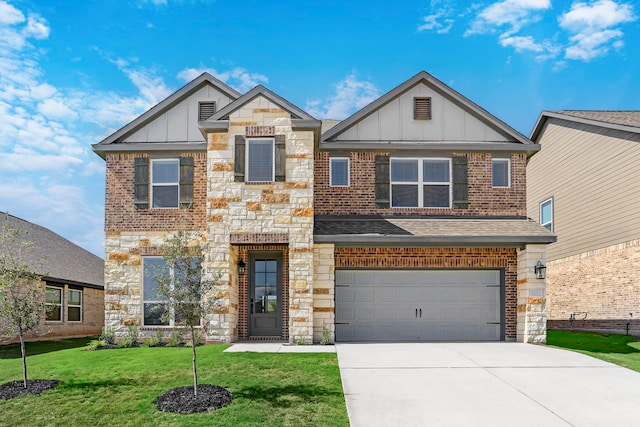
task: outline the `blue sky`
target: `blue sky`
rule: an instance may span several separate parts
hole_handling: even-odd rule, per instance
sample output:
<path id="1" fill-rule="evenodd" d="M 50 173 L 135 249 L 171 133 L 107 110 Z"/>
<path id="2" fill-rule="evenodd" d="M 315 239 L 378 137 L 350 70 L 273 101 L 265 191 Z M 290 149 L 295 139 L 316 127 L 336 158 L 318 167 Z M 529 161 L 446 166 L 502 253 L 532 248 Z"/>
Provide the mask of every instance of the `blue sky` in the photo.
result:
<path id="1" fill-rule="evenodd" d="M 179 0 L 60 1 L 0 0 L 0 210 L 45 226 L 102 257 L 103 253 L 104 162 L 90 150 L 92 145 L 118 129 L 206 70 L 242 93 L 260 83 L 318 118 L 342 119 L 424 69 L 521 132 L 528 136 L 541 110 L 572 109 L 640 110 L 640 5 L 631 0 L 561 1 L 541 0 L 463 1 L 337 1 Z"/>

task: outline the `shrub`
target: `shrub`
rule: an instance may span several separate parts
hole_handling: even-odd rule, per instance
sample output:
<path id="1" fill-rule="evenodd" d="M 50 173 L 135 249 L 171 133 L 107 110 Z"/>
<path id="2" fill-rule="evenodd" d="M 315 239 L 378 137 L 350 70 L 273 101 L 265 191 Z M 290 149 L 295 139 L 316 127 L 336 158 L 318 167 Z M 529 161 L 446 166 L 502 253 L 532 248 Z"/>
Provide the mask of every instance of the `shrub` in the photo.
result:
<path id="1" fill-rule="evenodd" d="M 105 347 L 106 345 L 105 341 L 102 339 L 96 339 L 90 341 L 85 350 L 90 351 L 94 351 Z"/>
<path id="2" fill-rule="evenodd" d="M 115 336 L 115 329 L 111 327 L 109 328 L 103 327 L 102 329 L 102 333 L 99 339 L 103 341 L 104 341 L 104 346 L 107 347 L 114 347 L 116 343 Z"/>
<path id="3" fill-rule="evenodd" d="M 331 339 L 331 333 L 329 329 L 325 326 L 324 328 L 323 326 L 322 337 L 320 343 L 322 345 L 327 345 L 330 343 Z"/>
<path id="4" fill-rule="evenodd" d="M 175 328 L 177 329 L 172 329 L 171 334 L 169 340 L 167 344 L 170 347 L 176 347 L 180 346 L 183 342 L 184 332 L 182 329 L 179 329 Z"/>

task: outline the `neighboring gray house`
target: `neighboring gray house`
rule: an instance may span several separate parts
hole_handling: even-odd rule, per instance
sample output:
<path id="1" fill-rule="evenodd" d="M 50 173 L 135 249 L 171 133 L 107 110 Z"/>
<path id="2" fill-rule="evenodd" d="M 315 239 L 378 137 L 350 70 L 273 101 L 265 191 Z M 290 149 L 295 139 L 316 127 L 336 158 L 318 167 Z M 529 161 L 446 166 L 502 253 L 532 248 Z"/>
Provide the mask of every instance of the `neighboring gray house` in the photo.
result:
<path id="1" fill-rule="evenodd" d="M 541 152 L 530 160 L 527 170 L 527 207 L 529 215 L 558 236 L 558 241 L 547 247 L 547 305 L 548 327 L 599 330 L 640 333 L 640 203 L 640 111 L 573 111 L 542 111 L 530 138 L 542 146 Z"/>
<path id="2" fill-rule="evenodd" d="M 41 326 L 41 332 L 49 331 L 40 338 L 56 338 L 100 335 L 104 322 L 104 260 L 46 228 L 5 213 L 0 213 L 0 226 L 6 222 L 11 229 L 18 231 L 21 239 L 32 243 L 32 250 L 25 252 L 25 260 L 35 272 L 41 275 L 46 289 L 46 302 L 49 307 L 46 317 Z M 0 248 L 0 250 L 11 250 L 11 248 Z"/>

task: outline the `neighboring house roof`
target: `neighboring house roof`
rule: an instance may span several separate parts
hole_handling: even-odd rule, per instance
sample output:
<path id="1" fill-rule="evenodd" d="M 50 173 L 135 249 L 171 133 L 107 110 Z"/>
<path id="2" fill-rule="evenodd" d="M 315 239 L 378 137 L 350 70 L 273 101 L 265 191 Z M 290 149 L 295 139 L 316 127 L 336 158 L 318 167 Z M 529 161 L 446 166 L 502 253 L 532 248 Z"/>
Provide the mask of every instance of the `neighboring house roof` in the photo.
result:
<path id="1" fill-rule="evenodd" d="M 467 112 L 503 136 L 508 142 L 487 142 L 483 145 L 478 142 L 473 143 L 476 149 L 496 149 L 496 147 L 509 145 L 509 149 L 520 149 L 534 153 L 540 148 L 526 137 L 467 98 L 426 72 L 422 71 L 349 117 L 323 133 L 321 137 L 321 146 L 327 148 L 338 148 L 337 137 L 355 125 L 414 87 L 419 84 L 423 84 L 439 94 L 450 102 Z M 440 149 L 459 149 L 462 141 L 420 141 L 421 146 L 428 147 L 432 145 Z M 370 142 L 371 148 L 379 147 L 380 141 L 359 141 L 357 147 L 370 148 L 362 142 Z M 408 141 L 387 141 L 398 146 Z M 510 143 L 523 144 L 523 147 L 515 147 Z M 464 141 L 468 146 L 470 141 Z M 412 148 L 416 149 L 414 143 Z M 448 142 L 451 147 L 447 146 Z"/>
<path id="2" fill-rule="evenodd" d="M 317 120 L 303 110 L 261 85 L 258 85 L 237 99 L 218 111 L 205 121 L 200 121 L 199 124 L 203 135 L 209 132 L 224 131 L 228 128 L 228 116 L 259 96 L 263 97 L 270 101 L 289 113 L 291 116 L 293 129 L 299 129 L 320 128 L 321 122 Z"/>
<path id="3" fill-rule="evenodd" d="M 208 73 L 203 73 L 198 77 L 185 85 L 168 97 L 123 127 L 93 146 L 94 151 L 100 155 L 104 156 L 103 152 L 114 148 L 109 145 L 121 142 L 127 137 L 151 122 L 155 119 L 175 106 L 193 93 L 197 91 L 205 85 L 211 85 L 231 99 L 236 99 L 242 95 L 229 86 L 214 77 Z M 148 149 L 153 148 L 149 142 L 144 146 Z"/>
<path id="4" fill-rule="evenodd" d="M 535 141 L 539 136 L 548 118 L 556 118 L 600 127 L 625 131 L 635 133 L 640 133 L 640 111 L 618 111 L 596 110 L 559 110 L 555 111 L 542 111 L 532 131 L 530 138 Z"/>
<path id="5" fill-rule="evenodd" d="M 32 243 L 32 250 L 26 251 L 24 261 L 37 273 L 47 278 L 71 284 L 87 285 L 100 288 L 104 288 L 104 260 L 46 228 L 29 222 L 11 215 L 0 212 L 0 226 L 6 222 L 10 228 L 19 232 L 20 240 Z M 0 251 L 9 249 L 0 247 Z"/>
<path id="6" fill-rule="evenodd" d="M 314 240 L 319 243 L 323 242 L 347 245 L 360 245 L 368 243 L 379 245 L 401 245 L 405 244 L 416 245 L 500 245 L 517 246 L 529 243 L 554 243 L 557 237 L 534 221 L 521 219 L 435 219 L 371 216 L 336 217 L 320 216 L 315 218 Z"/>

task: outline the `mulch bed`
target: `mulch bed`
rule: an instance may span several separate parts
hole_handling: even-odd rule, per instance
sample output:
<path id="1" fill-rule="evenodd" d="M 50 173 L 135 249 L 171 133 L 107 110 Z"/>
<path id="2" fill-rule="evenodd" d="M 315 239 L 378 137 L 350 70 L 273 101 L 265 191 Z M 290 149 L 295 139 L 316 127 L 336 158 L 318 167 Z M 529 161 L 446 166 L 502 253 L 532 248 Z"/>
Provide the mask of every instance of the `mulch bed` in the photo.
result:
<path id="1" fill-rule="evenodd" d="M 178 387 L 170 390 L 161 395 L 158 399 L 157 404 L 157 409 L 161 411 L 188 414 L 204 412 L 215 410 L 224 407 L 231 403 L 232 399 L 232 394 L 227 390 L 219 386 L 207 384 L 198 384 L 198 395 L 194 397 L 193 386 Z"/>
<path id="2" fill-rule="evenodd" d="M 45 391 L 56 388 L 59 385 L 60 381 L 56 380 L 48 380 L 36 379 L 34 380 L 27 380 L 27 388 L 24 388 L 24 384 L 22 380 L 11 381 L 4 384 L 0 385 L 0 400 L 6 400 L 14 398 L 24 394 L 33 394 L 38 395 Z"/>

